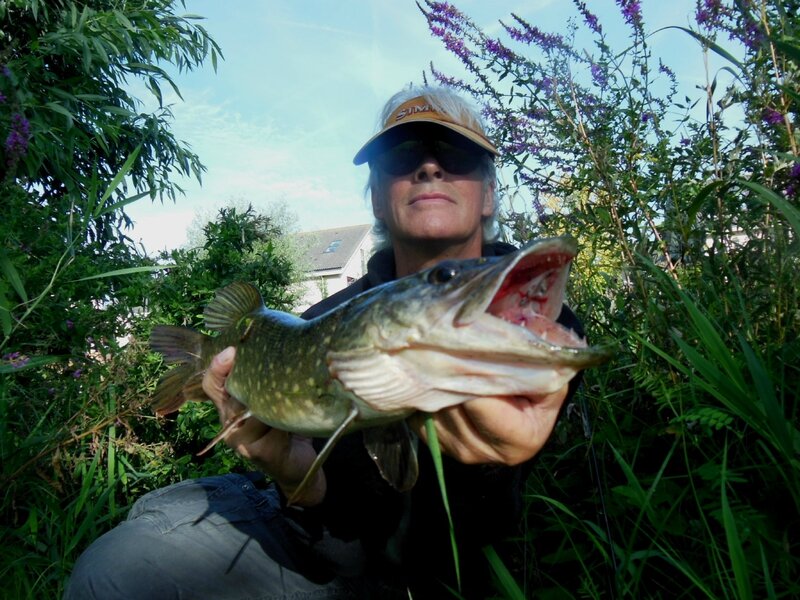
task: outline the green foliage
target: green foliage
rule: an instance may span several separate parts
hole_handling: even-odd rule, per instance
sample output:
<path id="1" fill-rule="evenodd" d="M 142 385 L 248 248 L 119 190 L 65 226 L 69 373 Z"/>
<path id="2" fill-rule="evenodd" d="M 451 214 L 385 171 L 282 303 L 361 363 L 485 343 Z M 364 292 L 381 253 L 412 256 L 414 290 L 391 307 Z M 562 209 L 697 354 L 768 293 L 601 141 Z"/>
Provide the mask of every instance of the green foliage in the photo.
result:
<path id="1" fill-rule="evenodd" d="M 518 580 L 540 597 L 679 597 L 736 598 L 791 597 L 799 594 L 800 432 L 797 428 L 800 300 L 796 277 L 800 261 L 800 159 L 797 123 L 800 112 L 797 2 L 698 2 L 694 27 L 672 27 L 648 34 L 639 2 L 617 2 L 630 37 L 611 39 L 584 2 L 574 1 L 578 17 L 560 34 L 546 32 L 513 16 L 500 30 L 504 37 L 490 38 L 452 5 L 428 1 L 422 6 L 433 32 L 462 60 L 470 80 L 457 80 L 433 70 L 433 77 L 465 90 L 480 102 L 513 180 L 506 191 L 512 200 L 503 220 L 515 241 L 567 232 L 577 236 L 584 247 L 572 273 L 571 301 L 595 342 L 607 337 L 618 341 L 621 352 L 613 363 L 586 373 L 585 385 L 534 468 L 525 537 L 515 545 L 527 547 L 528 562 L 509 565 Z M 698 91 L 648 45 L 655 35 L 697 52 L 697 64 L 720 64 Z"/>
<path id="2" fill-rule="evenodd" d="M 205 457 L 195 455 L 219 429 L 218 415 L 211 403 L 191 403 L 169 419 L 156 420 L 148 403 L 163 367 L 161 359 L 147 350 L 147 337 L 156 322 L 200 324 L 203 306 L 213 297 L 213 291 L 232 280 L 254 279 L 277 308 L 289 308 L 293 298 L 288 286 L 298 278 L 293 264 L 280 253 L 283 231 L 271 226 L 269 220 L 249 210 L 242 214 L 224 208 L 217 220 L 206 225 L 207 241 L 203 250 L 183 250 L 170 253 L 171 266 L 156 277 L 140 274 L 119 278 L 136 292 L 121 286 L 104 310 L 90 304 L 82 305 L 72 325 L 54 326 L 34 314 L 26 323 L 26 332 L 53 346 L 60 343 L 65 354 L 50 362 L 5 358 L 6 370 L 0 376 L 0 459 L 3 487 L 2 508 L 3 538 L 16 541 L 0 550 L 0 574 L 13 583 L 2 592 L 10 597 L 58 597 L 75 559 L 88 544 L 124 516 L 130 504 L 147 491 L 187 478 L 248 469 L 245 463 L 222 444 Z M 64 286 L 101 284 L 115 278 L 68 280 Z M 63 308 L 51 302 L 41 314 L 58 315 Z M 91 289 L 78 288 L 70 294 L 90 294 Z M 101 340 L 97 332 L 106 331 L 110 338 Z M 89 273 L 102 265 L 82 267 Z"/>
<path id="3" fill-rule="evenodd" d="M 173 85 L 165 68 L 193 69 L 210 55 L 214 63 L 219 50 L 193 16 L 176 16 L 173 1 L 136 2 L 18 0 L 0 3 L 0 305 L 0 481 L 3 491 L 0 501 L 0 575 L 5 581 L 0 598 L 59 597 L 74 560 L 87 544 L 122 518 L 131 502 L 146 491 L 189 476 L 242 468 L 240 461 L 222 450 L 203 460 L 194 457 L 216 418 L 210 406 L 195 406 L 165 424 L 157 422 L 147 404 L 163 365 L 147 349 L 146 338 L 155 317 L 175 316 L 179 322 L 192 321 L 199 310 L 196 301 L 188 315 L 175 306 L 165 308 L 158 290 L 169 289 L 177 275 L 194 272 L 188 262 L 201 259 L 195 253 L 176 254 L 175 275 L 151 276 L 172 266 L 144 256 L 124 233 L 126 206 L 145 197 L 172 198 L 181 190 L 169 180 L 176 172 L 199 177 L 203 165 L 169 130 L 170 108 L 162 106 L 153 115 L 142 112 L 129 84 L 142 79 L 161 105 L 161 84 Z M 264 248 L 279 246 L 275 229 L 264 236 L 257 216 L 247 215 L 239 223 L 254 230 L 250 249 L 266 258 L 249 261 L 253 270 L 269 262 L 271 270 L 259 279 L 275 298 L 288 303 L 292 298 L 281 290 L 291 265 Z M 218 254 L 232 235 L 233 231 L 212 236 L 206 250 Z M 231 253 L 226 277 L 249 277 L 253 273 L 237 270 Z M 206 276 L 203 283 L 212 287 L 215 278 Z"/>
<path id="4" fill-rule="evenodd" d="M 219 48 L 197 22 L 198 16 L 175 14 L 175 0 L 131 1 L 122 4 L 101 0 L 57 0 L 53 1 L 23 0 L 0 3 L 0 65 L 5 69 L 0 84 L 5 100 L 0 107 L 0 132 L 6 131 L 14 113 L 28 120 L 30 132 L 26 153 L 10 161 L 9 148 L 0 149 L 0 180 L 17 179 L 29 187 L 38 187 L 49 202 L 63 197 L 65 192 L 90 190 L 92 181 L 109 182 L 121 169 L 122 163 L 138 146 L 142 149 L 128 176 L 136 192 L 148 191 L 152 197 L 174 197 L 178 187 L 170 181 L 174 171 L 199 177 L 203 168 L 195 154 L 169 132 L 170 108 L 163 105 L 162 87 L 167 83 L 179 97 L 180 92 L 163 66 L 172 65 L 182 71 L 197 67 L 210 55 L 215 65 Z M 139 112 L 141 102 L 129 92 L 131 80 L 142 80 L 162 108 L 151 114 Z M 111 217 L 97 224 L 95 234 L 102 239 L 106 234 L 103 228 L 114 221 Z"/>
<path id="5" fill-rule="evenodd" d="M 153 321 L 185 325 L 200 329 L 203 325 L 203 309 L 217 290 L 237 280 L 252 282 L 260 291 L 267 306 L 279 310 L 289 310 L 296 299 L 290 287 L 299 280 L 300 274 L 295 268 L 288 243 L 281 228 L 273 223 L 270 217 L 256 213 L 251 205 L 244 210 L 221 208 L 216 219 L 206 224 L 203 229 L 205 242 L 201 248 L 179 249 L 161 255 L 160 260 L 174 265 L 164 275 L 157 278 L 149 295 L 148 306 Z"/>

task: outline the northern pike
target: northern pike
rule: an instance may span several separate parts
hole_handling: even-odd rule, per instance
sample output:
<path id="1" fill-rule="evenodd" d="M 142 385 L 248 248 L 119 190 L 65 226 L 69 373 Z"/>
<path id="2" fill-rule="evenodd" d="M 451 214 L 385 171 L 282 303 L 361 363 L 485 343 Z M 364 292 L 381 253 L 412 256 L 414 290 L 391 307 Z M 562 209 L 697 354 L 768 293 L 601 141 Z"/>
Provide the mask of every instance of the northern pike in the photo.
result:
<path id="1" fill-rule="evenodd" d="M 187 400 L 207 399 L 200 384 L 213 356 L 229 345 L 237 347 L 234 365 L 224 385 L 229 393 L 247 408 L 242 414 L 228 422 L 212 444 L 247 418 L 254 417 L 270 426 L 306 436 L 330 438 L 295 495 L 320 467 L 341 435 L 363 428 L 366 447 L 385 478 L 400 491 L 411 488 L 417 477 L 416 455 L 407 437 L 404 420 L 417 411 L 430 413 L 480 397 L 538 396 L 560 390 L 579 370 L 599 364 L 609 357 L 608 348 L 588 347 L 584 339 L 555 321 L 562 309 L 569 268 L 578 248 L 574 238 L 562 237 L 539 240 L 503 257 L 444 262 L 423 271 L 367 290 L 329 312 L 310 320 L 265 307 L 257 288 L 239 281 L 221 289 L 205 309 L 205 325 L 219 335 L 209 336 L 187 328 L 158 325 L 152 332 L 151 347 L 179 366 L 167 372 L 159 384 L 153 401 L 158 415 L 175 411 Z"/>

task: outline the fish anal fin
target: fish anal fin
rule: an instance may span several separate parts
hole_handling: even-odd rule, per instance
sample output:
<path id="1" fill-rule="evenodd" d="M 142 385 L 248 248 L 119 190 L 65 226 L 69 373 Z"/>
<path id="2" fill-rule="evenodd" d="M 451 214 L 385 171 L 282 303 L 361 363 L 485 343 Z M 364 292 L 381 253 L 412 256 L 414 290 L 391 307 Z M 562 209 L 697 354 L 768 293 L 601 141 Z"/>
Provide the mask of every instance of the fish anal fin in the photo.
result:
<path id="1" fill-rule="evenodd" d="M 234 282 L 217 292 L 216 296 L 206 307 L 204 312 L 205 324 L 208 329 L 222 331 L 238 325 L 241 319 L 265 305 L 258 289 L 250 283 L 242 282 Z"/>
<path id="2" fill-rule="evenodd" d="M 410 490 L 416 482 L 418 475 L 417 446 L 418 440 L 409 429 L 407 423 L 403 420 L 385 426 L 369 428 L 363 431 L 364 443 L 368 453 L 377 466 L 383 478 L 398 491 L 403 492 Z"/>
<path id="3" fill-rule="evenodd" d="M 231 432 L 252 415 L 251 410 L 246 410 L 234 416 L 231 416 L 220 431 L 201 451 L 197 453 L 197 456 L 202 456 L 210 450 L 220 441 L 226 438 Z"/>
<path id="4" fill-rule="evenodd" d="M 312 464 L 301 482 L 287 500 L 287 504 L 291 505 L 298 499 L 313 480 L 316 474 L 322 466 L 341 437 L 346 434 L 357 417 L 359 413 L 357 408 L 353 406 L 345 419 L 327 441 L 325 445 Z"/>

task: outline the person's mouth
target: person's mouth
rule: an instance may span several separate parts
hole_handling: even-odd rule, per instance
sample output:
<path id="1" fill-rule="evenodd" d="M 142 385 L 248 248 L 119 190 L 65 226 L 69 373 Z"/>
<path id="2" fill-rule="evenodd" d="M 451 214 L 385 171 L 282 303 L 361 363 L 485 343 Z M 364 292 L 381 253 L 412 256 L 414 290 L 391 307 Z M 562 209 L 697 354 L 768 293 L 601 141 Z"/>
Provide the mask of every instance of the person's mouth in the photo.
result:
<path id="1" fill-rule="evenodd" d="M 431 193 L 425 193 L 414 196 L 409 204 L 412 205 L 419 203 L 428 203 L 445 202 L 454 203 L 453 199 L 447 194 L 436 192 Z"/>

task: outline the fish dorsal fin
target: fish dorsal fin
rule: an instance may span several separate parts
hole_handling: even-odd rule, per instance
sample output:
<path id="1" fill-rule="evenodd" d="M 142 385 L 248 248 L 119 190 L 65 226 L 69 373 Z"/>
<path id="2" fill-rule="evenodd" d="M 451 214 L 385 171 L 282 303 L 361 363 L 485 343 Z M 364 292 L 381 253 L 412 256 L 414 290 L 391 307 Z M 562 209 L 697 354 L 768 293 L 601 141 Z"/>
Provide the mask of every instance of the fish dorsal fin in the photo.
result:
<path id="1" fill-rule="evenodd" d="M 204 315 L 206 327 L 211 330 L 222 331 L 237 325 L 241 319 L 263 306 L 263 300 L 257 288 L 250 283 L 240 282 L 234 282 L 217 292 L 216 296 L 205 308 Z"/>

